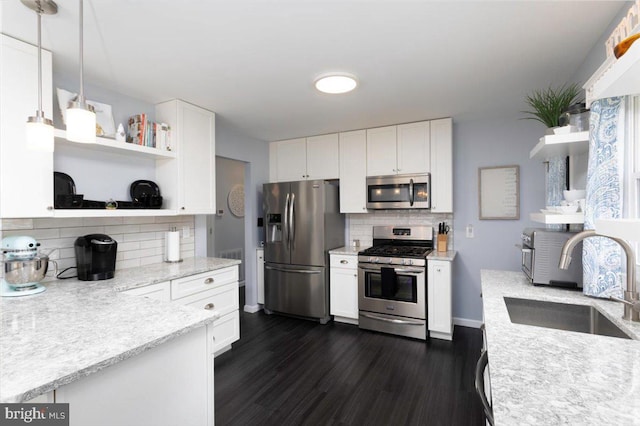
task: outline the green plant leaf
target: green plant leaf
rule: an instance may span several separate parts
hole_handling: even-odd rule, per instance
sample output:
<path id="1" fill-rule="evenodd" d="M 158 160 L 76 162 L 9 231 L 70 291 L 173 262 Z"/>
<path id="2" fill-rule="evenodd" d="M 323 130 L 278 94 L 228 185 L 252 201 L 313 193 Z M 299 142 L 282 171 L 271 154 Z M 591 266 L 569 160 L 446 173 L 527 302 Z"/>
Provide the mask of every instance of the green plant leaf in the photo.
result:
<path id="1" fill-rule="evenodd" d="M 550 128 L 558 126 L 560 116 L 567 108 L 573 104 L 581 101 L 581 96 L 582 91 L 576 83 L 569 85 L 564 85 L 555 89 L 551 86 L 543 90 L 537 90 L 526 96 L 525 101 L 532 109 L 527 111 L 522 111 L 522 113 L 532 115 L 529 117 L 524 117 L 524 119 L 531 119 L 541 122 Z"/>

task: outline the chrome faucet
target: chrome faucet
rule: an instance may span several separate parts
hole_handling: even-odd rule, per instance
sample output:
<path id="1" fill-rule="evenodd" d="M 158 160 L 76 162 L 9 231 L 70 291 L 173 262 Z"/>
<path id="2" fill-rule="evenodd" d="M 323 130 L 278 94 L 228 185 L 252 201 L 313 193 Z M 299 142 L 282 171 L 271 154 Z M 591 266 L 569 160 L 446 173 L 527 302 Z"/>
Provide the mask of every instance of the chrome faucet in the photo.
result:
<path id="1" fill-rule="evenodd" d="M 559 268 L 563 269 L 567 269 L 571 261 L 571 253 L 576 245 L 583 240 L 590 237 L 603 237 L 611 239 L 620 245 L 625 253 L 627 266 L 627 276 L 626 291 L 624 291 L 624 299 L 619 299 L 611 296 L 610 299 L 624 303 L 624 319 L 640 322 L 640 298 L 637 292 L 635 274 L 635 256 L 632 247 L 625 241 L 621 239 L 604 235 L 598 234 L 593 230 L 588 230 L 576 234 L 566 241 L 562 248 L 559 264 Z"/>

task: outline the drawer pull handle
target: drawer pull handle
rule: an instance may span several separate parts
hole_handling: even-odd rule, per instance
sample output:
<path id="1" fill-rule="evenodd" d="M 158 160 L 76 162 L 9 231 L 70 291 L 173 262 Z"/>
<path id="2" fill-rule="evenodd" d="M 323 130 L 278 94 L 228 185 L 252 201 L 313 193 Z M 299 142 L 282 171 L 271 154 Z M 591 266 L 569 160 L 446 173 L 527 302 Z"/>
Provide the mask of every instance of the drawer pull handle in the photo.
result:
<path id="1" fill-rule="evenodd" d="M 340 263 L 343 264 L 348 264 L 348 261 L 343 259 L 344 260 L 340 260 Z"/>
<path id="2" fill-rule="evenodd" d="M 204 309 L 209 310 L 211 310 L 215 308 L 215 307 L 214 303 L 209 303 L 204 306 Z"/>
<path id="3" fill-rule="evenodd" d="M 208 278 L 204 280 L 205 285 L 206 284 L 210 284 L 214 282 L 214 279 L 212 278 Z"/>

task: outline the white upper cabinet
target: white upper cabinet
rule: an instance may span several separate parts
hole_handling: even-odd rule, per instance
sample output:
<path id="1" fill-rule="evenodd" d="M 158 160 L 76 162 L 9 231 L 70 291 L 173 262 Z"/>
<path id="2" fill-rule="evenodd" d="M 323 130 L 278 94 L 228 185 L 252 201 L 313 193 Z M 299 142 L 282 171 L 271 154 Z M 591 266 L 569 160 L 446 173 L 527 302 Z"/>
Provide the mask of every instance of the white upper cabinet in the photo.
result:
<path id="1" fill-rule="evenodd" d="M 397 141 L 397 126 L 389 126 L 387 127 L 375 128 L 366 130 L 366 137 L 367 153 L 366 162 L 367 176 L 375 176 L 392 175 L 398 173 L 397 168 L 397 151 L 396 147 Z"/>
<path id="2" fill-rule="evenodd" d="M 339 137 L 337 133 L 332 134 L 316 136 L 306 138 L 306 158 L 307 174 L 306 179 L 312 180 L 317 179 L 337 179 L 339 176 Z"/>
<path id="3" fill-rule="evenodd" d="M 340 213 L 363 213 L 367 212 L 366 205 L 367 194 L 366 193 L 366 163 L 367 141 L 365 129 L 356 131 L 339 133 L 340 188 Z"/>
<path id="4" fill-rule="evenodd" d="M 277 182 L 322 179 L 337 179 L 339 175 L 339 162 L 338 133 L 325 135 L 272 142 L 270 146 L 270 181 Z"/>
<path id="5" fill-rule="evenodd" d="M 53 217 L 53 153 L 31 151 L 26 148 L 26 121 L 29 116 L 34 116 L 38 107 L 38 71 L 37 48 L 31 45 L 0 34 L 2 46 L 0 50 L 0 190 L 0 218 Z M 53 118 L 52 105 L 52 56 L 50 52 L 42 50 L 42 57 L 42 104 L 46 118 Z"/>
<path id="6" fill-rule="evenodd" d="M 426 121 L 414 123 L 404 124 L 397 126 L 397 173 L 402 174 L 427 173 L 430 169 L 430 122 Z"/>
<path id="7" fill-rule="evenodd" d="M 157 160 L 157 179 L 167 203 L 167 208 L 177 210 L 178 214 L 215 214 L 215 113 L 179 100 L 173 100 L 156 105 L 156 120 L 170 124 L 172 131 L 172 143 L 177 151 L 178 161 L 168 160 Z"/>
<path id="8" fill-rule="evenodd" d="M 453 161 L 452 118 L 446 118 L 444 119 L 434 120 L 430 122 L 431 145 L 431 212 L 436 213 L 449 213 L 453 212 Z"/>
<path id="9" fill-rule="evenodd" d="M 430 121 L 419 122 L 371 129 L 367 129 L 367 176 L 379 176 L 399 174 L 416 174 L 429 172 L 430 168 Z"/>

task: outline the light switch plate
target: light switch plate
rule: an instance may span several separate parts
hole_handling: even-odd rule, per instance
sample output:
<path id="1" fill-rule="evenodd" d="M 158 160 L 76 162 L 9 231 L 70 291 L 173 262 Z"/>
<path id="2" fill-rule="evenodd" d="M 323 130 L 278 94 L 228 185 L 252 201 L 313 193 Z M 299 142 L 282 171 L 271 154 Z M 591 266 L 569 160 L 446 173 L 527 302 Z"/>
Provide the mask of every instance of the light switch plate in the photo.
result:
<path id="1" fill-rule="evenodd" d="M 466 228 L 466 238 L 474 238 L 474 229 L 472 225 L 470 223 Z"/>

